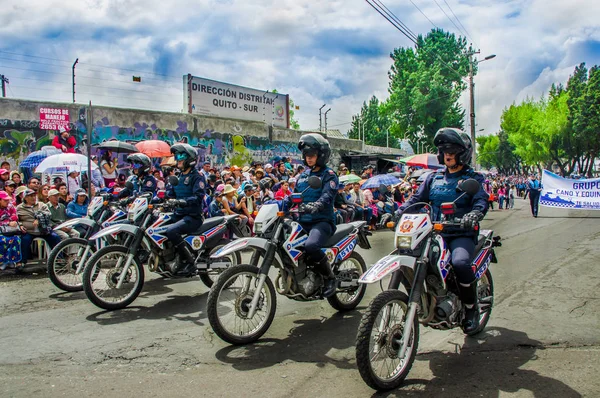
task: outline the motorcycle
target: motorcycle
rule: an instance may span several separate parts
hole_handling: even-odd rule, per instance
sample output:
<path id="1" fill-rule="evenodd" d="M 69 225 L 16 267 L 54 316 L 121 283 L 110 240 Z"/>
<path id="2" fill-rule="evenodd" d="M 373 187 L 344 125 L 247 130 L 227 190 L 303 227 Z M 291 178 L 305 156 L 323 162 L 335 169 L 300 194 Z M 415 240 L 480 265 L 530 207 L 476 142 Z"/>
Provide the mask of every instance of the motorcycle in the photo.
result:
<path id="1" fill-rule="evenodd" d="M 260 209 L 254 223 L 255 237 L 235 240 L 215 253 L 214 258 L 238 253 L 249 248 L 255 249 L 248 264 L 243 264 L 225 270 L 210 290 L 207 302 L 207 313 L 210 325 L 216 334 L 226 342 L 237 345 L 250 343 L 259 339 L 270 327 L 276 311 L 276 292 L 296 301 L 310 301 L 323 299 L 324 278 L 314 270 L 314 265 L 305 258 L 302 245 L 308 239 L 308 235 L 298 222 L 286 217 L 286 213 L 280 210 L 279 204 L 266 203 Z M 370 248 L 364 220 L 346 224 L 338 225 L 334 234 L 323 246 L 323 250 L 329 260 L 338 283 L 336 294 L 327 298 L 330 305 L 339 311 L 352 310 L 359 304 L 366 291 L 366 285 L 358 285 L 358 277 L 367 270 L 363 258 L 354 250 L 357 244 L 364 249 Z M 309 187 L 320 188 L 321 180 L 317 177 L 309 177 Z M 302 203 L 302 193 L 291 194 L 291 202 L 295 205 Z M 278 268 L 278 273 L 274 285 L 269 276 L 270 268 Z"/>
<path id="2" fill-rule="evenodd" d="M 122 224 L 103 229 L 88 239 L 93 240 L 112 235 L 125 233 L 133 236 L 127 245 L 114 244 L 98 250 L 85 265 L 83 276 L 83 286 L 85 294 L 92 303 L 101 308 L 108 310 L 122 309 L 134 301 L 141 291 L 144 281 L 144 269 L 143 264 L 147 264 L 148 270 L 167 278 L 186 278 L 190 276 L 174 276 L 171 271 L 180 260 L 180 255 L 164 234 L 169 224 L 173 222 L 173 210 L 180 205 L 177 200 L 167 200 L 155 208 L 151 201 L 153 195 L 143 194 L 137 197 L 128 211 L 127 218 L 133 225 Z M 229 257 L 221 256 L 215 259 L 208 257 L 231 241 L 235 236 L 242 237 L 245 233 L 237 215 L 207 218 L 197 230 L 183 238 L 195 256 L 196 273 L 208 288 L 222 270 L 240 263 L 242 256 L 238 253 Z"/>
<path id="3" fill-rule="evenodd" d="M 93 197 L 88 207 L 88 216 L 84 218 L 79 218 L 68 220 L 55 227 L 54 230 L 60 230 L 66 228 L 84 227 L 85 231 L 83 235 L 77 238 L 72 237 L 63 240 L 51 250 L 48 257 L 47 270 L 49 278 L 54 285 L 60 289 L 69 292 L 83 291 L 81 275 L 86 262 L 95 251 L 97 246 L 97 241 L 91 241 L 87 239 L 102 228 L 126 222 L 126 211 L 122 209 L 126 202 L 109 202 L 110 195 L 106 194 Z M 108 244 L 114 241 L 109 235 Z"/>
<path id="4" fill-rule="evenodd" d="M 395 251 L 381 259 L 359 278 L 360 284 L 373 284 L 391 274 L 388 288 L 372 300 L 363 316 L 358 331 L 356 342 L 356 358 L 359 371 L 366 384 L 377 390 L 390 390 L 398 387 L 407 376 L 416 357 L 419 339 L 419 325 L 441 330 L 447 330 L 459 327 L 464 319 L 464 307 L 459 298 L 458 284 L 452 267 L 449 248 L 441 235 L 443 231 L 454 231 L 465 228 L 458 218 L 454 219 L 456 201 L 441 204 L 442 222 L 432 222 L 428 213 L 403 214 L 395 229 Z M 500 246 L 500 237 L 494 237 L 492 230 L 480 230 L 477 224 L 478 239 L 472 264 L 477 281 L 478 304 L 480 312 L 479 327 L 467 335 L 475 335 L 484 329 L 490 318 L 494 294 L 490 263 L 498 263 L 494 248 Z M 477 180 L 470 179 L 458 185 L 463 194 L 474 195 L 481 189 Z M 408 295 L 399 290 L 401 285 L 405 287 Z M 431 206 L 426 203 L 418 203 L 414 205 Z"/>

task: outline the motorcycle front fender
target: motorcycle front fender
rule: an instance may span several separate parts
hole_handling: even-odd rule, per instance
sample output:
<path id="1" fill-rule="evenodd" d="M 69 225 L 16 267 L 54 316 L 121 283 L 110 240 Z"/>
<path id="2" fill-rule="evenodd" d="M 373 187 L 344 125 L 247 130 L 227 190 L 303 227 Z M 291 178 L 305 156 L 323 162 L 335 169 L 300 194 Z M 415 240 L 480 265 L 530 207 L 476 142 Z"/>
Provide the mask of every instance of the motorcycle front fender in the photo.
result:
<path id="1" fill-rule="evenodd" d="M 123 233 L 127 233 L 133 235 L 137 234 L 139 230 L 138 226 L 127 224 L 119 224 L 111 227 L 105 228 L 100 231 L 89 238 L 90 242 L 91 241 L 110 235 Z"/>
<path id="2" fill-rule="evenodd" d="M 82 225 L 88 227 L 92 227 L 96 225 L 96 221 L 92 219 L 86 218 L 74 218 L 76 219 L 71 219 L 64 222 L 54 228 L 54 230 L 59 230 L 63 228 L 71 228 L 78 225 Z"/>
<path id="3" fill-rule="evenodd" d="M 414 257 L 403 255 L 389 255 L 382 258 L 376 263 L 366 272 L 361 276 L 358 283 L 369 284 L 377 282 L 401 268 L 402 266 L 414 269 L 416 262 L 416 258 Z"/>
<path id="4" fill-rule="evenodd" d="M 214 259 L 222 257 L 230 254 L 235 252 L 245 250 L 251 248 L 257 249 L 266 250 L 268 242 L 268 240 L 263 238 L 244 238 L 235 240 L 224 246 L 216 252 L 209 257 Z"/>

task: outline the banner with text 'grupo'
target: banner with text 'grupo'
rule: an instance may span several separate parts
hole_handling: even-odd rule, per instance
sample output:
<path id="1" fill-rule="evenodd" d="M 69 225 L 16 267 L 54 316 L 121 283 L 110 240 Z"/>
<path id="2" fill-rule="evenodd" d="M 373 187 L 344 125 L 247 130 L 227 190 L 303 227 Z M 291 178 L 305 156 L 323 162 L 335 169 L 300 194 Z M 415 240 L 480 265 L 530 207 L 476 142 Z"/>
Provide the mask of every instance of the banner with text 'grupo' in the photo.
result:
<path id="1" fill-rule="evenodd" d="M 544 169 L 542 179 L 542 185 L 543 187 L 538 204 L 549 207 L 573 209 L 590 210 L 600 210 L 600 178 L 594 179 L 567 179 L 560 176 Z"/>

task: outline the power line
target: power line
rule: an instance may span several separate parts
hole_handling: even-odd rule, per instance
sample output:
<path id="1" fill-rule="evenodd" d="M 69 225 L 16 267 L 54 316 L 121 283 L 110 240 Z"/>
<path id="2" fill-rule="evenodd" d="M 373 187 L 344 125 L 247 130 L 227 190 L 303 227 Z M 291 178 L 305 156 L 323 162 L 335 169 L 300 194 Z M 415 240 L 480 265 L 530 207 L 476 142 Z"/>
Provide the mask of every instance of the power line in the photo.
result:
<path id="1" fill-rule="evenodd" d="M 409 0 L 418 11 L 431 23 L 434 27 L 439 29 L 425 13 L 411 0 Z"/>
<path id="2" fill-rule="evenodd" d="M 398 30 L 402 33 L 412 42 L 416 45 L 417 43 L 416 39 L 411 36 L 411 33 L 407 32 L 403 27 L 396 22 L 391 20 L 382 10 L 368 0 L 365 1 L 372 7 L 389 22 Z"/>
<path id="3" fill-rule="evenodd" d="M 440 9 L 452 24 L 456 27 L 460 34 L 464 34 L 463 33 L 456 23 L 452 20 L 446 12 L 441 6 L 438 2 L 437 0 L 433 0 Z"/>
<path id="4" fill-rule="evenodd" d="M 479 47 L 478 45 L 461 22 L 454 12 L 449 4 L 446 0 L 443 0 L 449 9 L 456 19 L 459 24 L 464 30 L 466 36 L 473 44 L 474 42 L 476 46 Z"/>
<path id="5" fill-rule="evenodd" d="M 405 24 L 388 8 L 383 4 L 381 0 L 370 0 L 377 3 L 385 10 L 386 14 L 392 18 L 400 24 L 410 35 L 412 39 L 412 41 L 416 43 L 417 39 L 417 35 Z"/>

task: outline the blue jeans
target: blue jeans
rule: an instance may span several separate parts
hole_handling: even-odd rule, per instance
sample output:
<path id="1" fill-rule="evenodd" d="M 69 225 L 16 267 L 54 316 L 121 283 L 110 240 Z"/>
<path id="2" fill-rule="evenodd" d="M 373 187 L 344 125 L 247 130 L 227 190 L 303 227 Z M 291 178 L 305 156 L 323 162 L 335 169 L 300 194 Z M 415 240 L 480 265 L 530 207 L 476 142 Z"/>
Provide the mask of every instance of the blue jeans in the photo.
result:
<path id="1" fill-rule="evenodd" d="M 32 242 L 35 238 L 39 238 L 43 239 L 48 243 L 51 248 L 54 248 L 61 240 L 59 236 L 53 231 L 51 233 L 46 235 L 40 236 L 35 236 L 28 233 L 21 236 L 21 248 L 22 260 L 25 264 L 30 257 L 31 253 L 31 246 Z"/>
<path id="2" fill-rule="evenodd" d="M 452 239 L 447 239 L 446 242 L 449 246 L 451 253 L 451 262 L 458 282 L 464 284 L 470 284 L 475 281 L 475 275 L 471 266 L 474 254 L 475 246 L 474 237 L 457 237 Z"/>
<path id="3" fill-rule="evenodd" d="M 304 245 L 305 252 L 308 258 L 317 263 L 321 261 L 326 256 L 321 250 L 324 245 L 335 232 L 334 226 L 328 222 L 318 222 L 314 224 L 301 224 L 302 228 L 308 232 L 309 236 Z"/>

